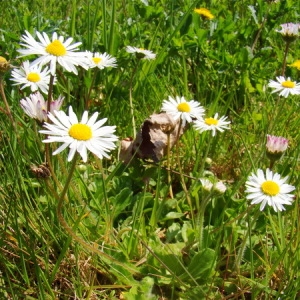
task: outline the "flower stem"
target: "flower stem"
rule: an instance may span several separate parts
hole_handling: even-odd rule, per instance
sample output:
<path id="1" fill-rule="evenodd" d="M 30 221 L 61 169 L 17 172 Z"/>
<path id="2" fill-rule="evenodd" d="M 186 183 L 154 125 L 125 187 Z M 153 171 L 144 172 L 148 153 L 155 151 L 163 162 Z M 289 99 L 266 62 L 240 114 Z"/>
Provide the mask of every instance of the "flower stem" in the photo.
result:
<path id="1" fill-rule="evenodd" d="M 179 127 L 178 125 L 178 130 L 176 142 L 176 150 L 177 164 L 180 176 L 182 187 L 185 193 L 188 204 L 190 207 L 192 223 L 193 222 L 195 221 L 194 217 L 194 213 L 190 196 L 185 182 L 184 177 L 183 171 L 181 165 L 179 153 L 179 140 L 182 123 L 180 119 Z"/>
<path id="2" fill-rule="evenodd" d="M 286 61 L 289 48 L 290 44 L 289 40 L 288 42 L 287 40 L 285 50 L 283 63 L 282 68 L 282 73 L 281 71 L 282 76 L 284 76 L 286 67 Z"/>
<path id="3" fill-rule="evenodd" d="M 4 83 L 3 78 L 0 74 L 0 94 L 4 102 L 6 108 L 6 112 L 9 117 L 14 128 L 15 128 L 15 124 L 12 116 L 10 108 L 8 104 L 4 90 Z"/>
<path id="4" fill-rule="evenodd" d="M 93 253 L 95 253 L 99 255 L 109 261 L 110 264 L 113 263 L 123 267 L 127 270 L 128 270 L 133 274 L 135 274 L 139 272 L 133 267 L 125 264 L 119 261 L 111 256 L 89 244 L 82 239 L 83 238 L 78 237 L 66 221 L 62 213 L 62 209 L 65 197 L 75 170 L 77 161 L 78 153 L 76 153 L 73 159 L 71 167 L 67 178 L 64 186 L 63 190 L 60 195 L 55 194 L 57 198 L 58 196 L 57 212 L 57 216 L 60 223 L 67 233 L 76 241 L 80 244 L 86 249 L 90 250 Z M 126 277 L 125 280 L 127 280 Z"/>
<path id="5" fill-rule="evenodd" d="M 49 85 L 47 101 L 47 122 L 50 122 L 50 120 L 48 116 L 49 111 L 50 112 L 52 97 L 53 86 L 54 80 L 54 76 L 52 75 L 50 75 Z M 50 144 L 46 143 L 45 146 L 45 157 L 47 165 L 50 171 L 53 178 L 56 178 L 52 165 L 50 151 Z"/>
<path id="6" fill-rule="evenodd" d="M 133 139 L 135 139 L 136 135 L 136 126 L 134 114 L 134 109 L 132 96 L 133 86 L 133 81 L 134 75 L 135 75 L 139 64 L 139 60 L 138 60 L 133 70 L 130 80 L 129 94 L 130 110 L 132 120 L 133 134 Z"/>
<path id="7" fill-rule="evenodd" d="M 171 171 L 170 162 L 170 133 L 168 133 L 167 136 L 167 163 L 168 181 L 170 197 L 173 199 L 174 197 L 172 187 Z"/>

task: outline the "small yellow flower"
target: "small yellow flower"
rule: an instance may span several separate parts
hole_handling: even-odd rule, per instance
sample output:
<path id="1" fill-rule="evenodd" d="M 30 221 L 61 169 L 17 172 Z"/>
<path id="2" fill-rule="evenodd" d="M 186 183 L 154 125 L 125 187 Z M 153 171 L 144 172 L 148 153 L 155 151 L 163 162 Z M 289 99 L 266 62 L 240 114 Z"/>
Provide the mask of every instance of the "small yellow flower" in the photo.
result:
<path id="1" fill-rule="evenodd" d="M 299 71 L 300 69 L 300 60 L 296 60 L 296 61 L 288 66 L 293 67 L 294 67 L 298 69 Z"/>
<path id="2" fill-rule="evenodd" d="M 205 17 L 206 18 L 210 20 L 214 19 L 214 15 L 210 12 L 211 11 L 205 8 L 197 8 L 193 10 L 195 11 L 194 12 Z"/>
<path id="3" fill-rule="evenodd" d="M 10 69 L 10 64 L 4 57 L 0 56 L 0 73 L 4 73 Z"/>

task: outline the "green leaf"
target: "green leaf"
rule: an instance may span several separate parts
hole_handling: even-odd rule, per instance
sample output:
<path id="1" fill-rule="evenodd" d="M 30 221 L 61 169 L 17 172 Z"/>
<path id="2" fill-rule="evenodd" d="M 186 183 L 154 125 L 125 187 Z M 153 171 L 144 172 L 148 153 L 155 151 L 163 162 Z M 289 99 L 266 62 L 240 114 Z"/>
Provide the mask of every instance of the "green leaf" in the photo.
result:
<path id="1" fill-rule="evenodd" d="M 212 273 L 212 271 L 215 267 L 216 255 L 215 251 L 212 249 L 207 248 L 207 249 L 201 251 L 194 256 L 190 262 L 187 269 L 190 275 L 196 280 L 201 279 L 207 281 Z M 185 280 L 191 277 L 186 273 L 180 276 L 180 278 L 184 280 Z"/>

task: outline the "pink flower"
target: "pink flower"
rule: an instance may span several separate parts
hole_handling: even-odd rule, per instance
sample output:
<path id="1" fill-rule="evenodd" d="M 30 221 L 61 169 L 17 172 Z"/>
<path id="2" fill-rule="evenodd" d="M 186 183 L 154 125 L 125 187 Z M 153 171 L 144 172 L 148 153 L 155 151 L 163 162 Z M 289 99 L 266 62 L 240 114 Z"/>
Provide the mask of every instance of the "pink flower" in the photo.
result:
<path id="1" fill-rule="evenodd" d="M 20 104 L 25 113 L 30 117 L 35 119 L 42 123 L 47 120 L 47 102 L 44 98 L 42 94 L 38 92 L 30 94 L 29 97 L 25 97 L 27 98 L 20 100 Z M 56 100 L 51 101 L 50 106 L 50 112 L 54 113 L 54 110 L 59 110 L 63 102 L 64 98 L 65 97 L 59 96 L 60 97 Z"/>
<path id="2" fill-rule="evenodd" d="M 281 137 L 269 135 L 267 135 L 267 142 L 266 144 L 267 152 L 272 154 L 274 153 L 278 153 L 282 154 L 288 147 L 288 139 Z"/>

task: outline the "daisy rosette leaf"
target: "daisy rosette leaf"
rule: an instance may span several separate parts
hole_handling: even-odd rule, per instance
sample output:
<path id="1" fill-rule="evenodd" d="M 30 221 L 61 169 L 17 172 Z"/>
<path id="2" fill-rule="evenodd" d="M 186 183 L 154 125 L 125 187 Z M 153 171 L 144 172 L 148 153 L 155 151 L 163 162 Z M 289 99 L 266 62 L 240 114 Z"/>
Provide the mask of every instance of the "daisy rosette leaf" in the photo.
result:
<path id="1" fill-rule="evenodd" d="M 48 90 L 50 78 L 50 71 L 48 67 L 43 68 L 42 70 L 42 65 L 32 65 L 28 62 L 30 61 L 25 61 L 19 69 L 13 69 L 11 74 L 12 76 L 11 80 L 16 83 L 12 84 L 15 85 L 21 85 L 21 89 L 23 89 L 27 87 L 30 87 L 31 91 L 34 92 L 38 90 L 39 90 L 46 94 L 48 93 Z M 54 83 L 55 85 L 55 81 L 54 79 Z"/>
<path id="2" fill-rule="evenodd" d="M 218 117 L 218 113 L 217 113 L 213 116 L 215 117 L 204 118 L 206 119 L 198 120 L 194 121 L 194 128 L 202 133 L 202 132 L 206 131 L 210 131 L 212 132 L 212 136 L 215 136 L 217 131 L 223 132 L 225 129 L 229 129 L 229 127 L 230 121 L 227 121 L 227 116 L 223 116 L 219 118 Z"/>
<path id="3" fill-rule="evenodd" d="M 271 170 L 267 169 L 265 174 L 262 169 L 258 169 L 256 173 L 252 173 L 248 178 L 246 185 L 246 193 L 249 194 L 245 197 L 249 200 L 251 200 L 251 204 L 260 204 L 260 210 L 262 211 L 266 205 L 273 207 L 275 212 L 285 210 L 284 205 L 291 205 L 294 199 L 294 195 L 289 193 L 296 189 L 295 187 L 287 183 L 288 177 L 283 178 L 277 173 L 273 173 Z"/>
<path id="4" fill-rule="evenodd" d="M 298 83 L 294 81 L 291 80 L 289 76 L 286 80 L 286 78 L 282 76 L 278 76 L 277 78 L 276 76 L 277 81 L 271 80 L 269 81 L 268 86 L 269 87 L 275 89 L 271 92 L 274 93 L 278 92 L 280 96 L 282 96 L 286 98 L 290 95 L 288 94 L 295 95 L 299 95 L 300 93 L 300 83 Z"/>
<path id="5" fill-rule="evenodd" d="M 291 42 L 295 40 L 299 35 L 300 24 L 290 23 L 280 24 L 281 28 L 281 30 L 275 30 L 280 33 L 281 33 L 283 39 L 287 42 Z"/>
<path id="6" fill-rule="evenodd" d="M 138 59 L 152 60 L 156 58 L 156 54 L 149 50 L 143 49 L 145 48 L 140 48 L 129 46 L 127 46 L 126 49 L 127 52 L 130 53 L 135 54 Z"/>
<path id="7" fill-rule="evenodd" d="M 74 38 L 70 37 L 66 39 L 62 36 L 58 36 L 57 32 L 53 32 L 51 40 L 46 33 L 35 32 L 39 41 L 35 40 L 31 34 L 27 30 L 21 39 L 21 46 L 25 47 L 25 49 L 20 49 L 17 51 L 21 54 L 20 56 L 38 55 L 39 57 L 32 62 L 33 65 L 39 64 L 43 65 L 50 64 L 50 73 L 55 76 L 57 64 L 61 65 L 66 71 L 71 72 L 78 74 L 76 66 L 81 66 L 88 69 L 86 57 L 84 56 L 84 52 L 78 52 L 78 48 L 82 42 L 72 43 Z"/>
<path id="8" fill-rule="evenodd" d="M 96 68 L 103 69 L 109 67 L 113 67 L 113 68 L 117 67 L 116 60 L 116 58 L 115 58 L 110 55 L 106 53 L 101 54 L 100 52 L 93 53 L 89 51 L 86 51 L 86 56 L 88 60 L 88 64 L 89 68 Z"/>
<path id="9" fill-rule="evenodd" d="M 194 12 L 210 20 L 214 19 L 214 15 L 211 12 L 211 11 L 205 8 L 196 8 L 195 7 Z"/>
<path id="10" fill-rule="evenodd" d="M 38 92 L 31 94 L 30 96 L 20 100 L 20 105 L 26 114 L 31 118 L 35 119 L 41 123 L 42 123 L 47 120 L 47 101 L 45 101 L 44 97 Z M 54 113 L 54 110 L 59 110 L 63 102 L 64 98 L 65 97 L 59 96 L 58 100 L 51 101 L 50 106 L 50 112 Z"/>
<path id="11" fill-rule="evenodd" d="M 54 113 L 49 113 L 48 116 L 53 124 L 48 123 L 44 123 L 45 130 L 41 130 L 40 133 L 47 135 L 47 139 L 43 140 L 44 143 L 49 143 L 56 142 L 63 143 L 60 147 L 53 152 L 53 156 L 61 152 L 68 147 L 70 148 L 68 157 L 68 161 L 71 161 L 77 151 L 80 155 L 83 161 L 87 162 L 87 149 L 101 159 L 104 157 L 108 158 L 109 157 L 108 153 L 116 147 L 115 142 L 119 139 L 114 134 L 116 126 L 102 126 L 107 121 L 107 117 L 98 121 L 97 122 L 98 112 L 96 112 L 88 119 L 88 112 L 84 111 L 80 122 L 70 105 L 68 112 L 68 116 L 64 111 L 54 111 Z"/>
<path id="12" fill-rule="evenodd" d="M 173 116 L 174 120 L 178 120 L 180 118 L 182 123 L 182 127 L 185 127 L 186 123 L 191 123 L 194 119 L 201 120 L 203 116 L 205 111 L 204 109 L 200 104 L 200 103 L 194 100 L 187 101 L 184 97 L 177 96 L 173 99 L 170 95 L 167 100 L 163 100 L 161 111 L 165 112 Z"/>

